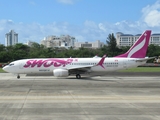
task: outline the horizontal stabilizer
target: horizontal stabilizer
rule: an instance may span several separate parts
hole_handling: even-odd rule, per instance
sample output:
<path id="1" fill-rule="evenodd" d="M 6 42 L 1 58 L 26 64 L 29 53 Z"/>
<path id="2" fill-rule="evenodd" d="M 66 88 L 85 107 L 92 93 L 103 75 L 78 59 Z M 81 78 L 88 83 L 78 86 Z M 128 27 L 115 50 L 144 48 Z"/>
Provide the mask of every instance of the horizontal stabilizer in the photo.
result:
<path id="1" fill-rule="evenodd" d="M 136 62 L 142 62 L 152 59 L 156 58 L 154 57 L 149 57 L 151 58 L 147 58 L 137 59 Z"/>

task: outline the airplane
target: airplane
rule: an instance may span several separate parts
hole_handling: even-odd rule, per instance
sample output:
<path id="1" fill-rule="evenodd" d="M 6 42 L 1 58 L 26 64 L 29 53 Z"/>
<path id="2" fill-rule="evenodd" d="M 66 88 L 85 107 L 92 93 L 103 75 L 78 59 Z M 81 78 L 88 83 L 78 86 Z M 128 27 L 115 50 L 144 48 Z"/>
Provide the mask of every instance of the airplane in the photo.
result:
<path id="1" fill-rule="evenodd" d="M 147 60 L 155 58 L 153 57 L 149 57 L 151 58 L 146 57 L 146 54 L 151 34 L 151 30 L 146 30 L 138 39 L 129 50 L 125 53 L 111 58 L 109 57 L 106 58 L 106 54 L 102 57 L 84 58 L 43 58 L 25 59 L 14 61 L 4 67 L 3 66 L 3 70 L 7 72 L 16 74 L 18 79 L 20 78 L 20 74 L 46 74 L 51 74 L 57 77 L 67 77 L 70 75 L 76 75 L 76 78 L 79 79 L 81 78 L 81 74 L 88 74 L 92 73 L 96 76 L 97 75 L 105 75 L 106 72 L 113 71 L 135 67 L 145 64 Z"/>

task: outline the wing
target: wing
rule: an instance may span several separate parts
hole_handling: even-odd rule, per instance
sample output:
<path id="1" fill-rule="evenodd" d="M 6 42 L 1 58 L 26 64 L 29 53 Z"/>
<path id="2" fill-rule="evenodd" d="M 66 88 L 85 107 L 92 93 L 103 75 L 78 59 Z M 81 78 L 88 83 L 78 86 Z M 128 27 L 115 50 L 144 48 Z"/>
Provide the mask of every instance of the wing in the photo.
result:
<path id="1" fill-rule="evenodd" d="M 91 67 L 95 66 L 93 65 L 88 65 L 84 66 L 78 66 L 67 68 L 70 74 L 78 74 L 76 73 L 83 74 L 89 72 L 90 72 Z"/>
<path id="2" fill-rule="evenodd" d="M 79 72 L 83 73 L 88 72 L 90 71 L 91 67 L 98 66 L 98 65 L 104 68 L 103 64 L 105 59 L 106 55 L 104 55 L 99 62 L 95 65 L 90 65 L 78 66 L 74 66 L 67 68 L 70 72 L 70 73 L 74 74 L 73 73 Z"/>
<path id="3" fill-rule="evenodd" d="M 69 69 L 67 70 L 80 69 L 90 68 L 96 65 L 87 65 L 85 66 L 74 66 L 66 69 Z"/>

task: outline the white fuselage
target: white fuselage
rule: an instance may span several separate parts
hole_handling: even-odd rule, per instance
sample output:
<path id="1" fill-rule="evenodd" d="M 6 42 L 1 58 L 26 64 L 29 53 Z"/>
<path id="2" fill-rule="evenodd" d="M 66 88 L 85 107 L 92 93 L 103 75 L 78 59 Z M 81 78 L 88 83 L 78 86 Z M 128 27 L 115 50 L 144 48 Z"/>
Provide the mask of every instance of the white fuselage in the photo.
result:
<path id="1" fill-rule="evenodd" d="M 85 67 L 88 73 L 89 72 L 101 72 L 114 71 L 122 69 L 126 69 L 132 67 L 136 67 L 145 63 L 146 62 L 136 62 L 136 58 L 105 58 L 105 59 L 102 65 L 104 66 L 97 65 L 97 63 L 102 59 L 100 58 L 44 58 L 38 58 L 36 59 L 26 59 L 14 61 L 9 67 L 9 65 L 5 67 L 5 70 L 10 72 L 13 73 L 19 74 L 42 73 L 53 73 L 53 70 L 58 69 L 63 69 L 70 70 L 79 69 Z M 13 64 L 15 65 L 12 65 Z"/>
<path id="2" fill-rule="evenodd" d="M 99 74 L 104 74 L 109 71 L 114 71 L 122 69 L 126 69 L 132 67 L 136 67 L 143 64 L 148 60 L 153 58 L 145 58 L 150 38 L 151 32 L 151 30 L 146 30 L 137 40 L 127 52 L 123 54 L 116 56 L 112 58 L 106 58 L 105 54 L 101 59 L 100 57 L 88 58 L 43 58 L 27 59 L 19 60 L 12 62 L 8 65 L 2 68 L 6 71 L 8 72 L 18 74 L 16 78 L 20 78 L 19 74 L 47 74 L 51 73 L 53 75 L 57 77 L 64 77 L 68 76 L 72 74 L 75 74 L 77 79 L 81 79 L 81 74 L 90 73 L 94 73 L 94 75 Z"/>

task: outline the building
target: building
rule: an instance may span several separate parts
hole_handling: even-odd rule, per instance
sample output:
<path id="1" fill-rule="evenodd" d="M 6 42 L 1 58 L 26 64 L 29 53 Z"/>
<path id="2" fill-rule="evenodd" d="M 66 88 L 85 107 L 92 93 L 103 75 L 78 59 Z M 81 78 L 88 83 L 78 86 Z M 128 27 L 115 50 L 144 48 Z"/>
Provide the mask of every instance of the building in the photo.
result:
<path id="1" fill-rule="evenodd" d="M 6 33 L 5 38 L 5 46 L 9 46 L 14 45 L 18 43 L 18 34 L 13 31 L 15 30 L 12 30 L 8 33 Z"/>
<path id="2" fill-rule="evenodd" d="M 135 42 L 140 36 L 141 34 L 134 35 L 130 34 L 124 34 L 120 32 L 117 32 L 116 34 L 116 38 L 117 46 L 132 46 Z M 152 34 L 150 38 L 150 43 L 149 44 L 159 45 L 160 47 L 160 34 Z"/>
<path id="3" fill-rule="evenodd" d="M 150 44 L 159 45 L 160 47 L 160 33 L 158 34 L 152 34 L 151 37 Z"/>
<path id="4" fill-rule="evenodd" d="M 100 48 L 104 46 L 104 43 L 100 42 L 100 40 L 98 40 L 94 42 L 75 42 L 75 44 L 74 48 L 77 49 L 82 47 L 85 48 L 90 48 L 95 49 Z"/>
<path id="5" fill-rule="evenodd" d="M 44 38 L 41 42 L 41 44 L 47 47 L 55 47 L 62 48 L 60 47 L 67 48 L 74 47 L 75 37 L 74 37 L 67 35 L 63 35 L 59 37 L 55 36 L 49 36 Z"/>
<path id="6" fill-rule="evenodd" d="M 23 44 L 30 46 L 31 47 L 33 43 L 36 43 L 34 42 L 29 40 L 25 43 Z"/>

